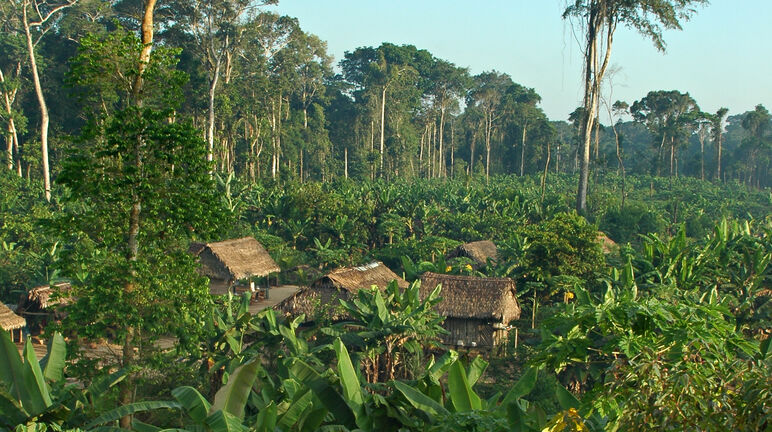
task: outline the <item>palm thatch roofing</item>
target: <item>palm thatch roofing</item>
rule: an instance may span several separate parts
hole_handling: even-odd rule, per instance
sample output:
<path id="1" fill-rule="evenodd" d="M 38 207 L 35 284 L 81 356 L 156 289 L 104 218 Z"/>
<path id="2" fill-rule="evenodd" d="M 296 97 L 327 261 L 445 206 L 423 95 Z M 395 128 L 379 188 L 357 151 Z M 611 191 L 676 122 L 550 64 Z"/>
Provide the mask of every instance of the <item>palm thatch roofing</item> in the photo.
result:
<path id="1" fill-rule="evenodd" d="M 608 254 L 612 252 L 618 245 L 602 231 L 598 231 L 597 236 L 597 240 L 599 244 L 600 244 L 604 254 Z"/>
<path id="2" fill-rule="evenodd" d="M 382 262 L 373 262 L 366 265 L 355 267 L 345 267 L 337 269 L 320 278 L 309 286 L 312 288 L 326 286 L 332 286 L 340 290 L 344 290 L 350 293 L 354 293 L 363 288 L 369 288 L 376 285 L 379 289 L 384 289 L 391 281 L 396 280 L 399 287 L 403 289 L 408 288 L 408 283 L 383 264 Z"/>
<path id="3" fill-rule="evenodd" d="M 516 298 L 515 282 L 508 278 L 484 278 L 469 276 L 439 274 L 428 272 L 421 276 L 420 298 L 425 299 L 438 285 L 442 285 L 440 296 L 443 300 L 435 306 L 438 313 L 449 318 L 476 319 L 506 323 L 519 318 L 521 311 Z"/>
<path id="4" fill-rule="evenodd" d="M 486 240 L 482 240 L 463 244 L 459 246 L 448 254 L 447 258 L 463 257 L 467 257 L 473 260 L 478 268 L 486 265 L 489 259 L 495 262 L 497 258 L 498 254 L 497 246 L 492 241 Z"/>
<path id="5" fill-rule="evenodd" d="M 22 317 L 13 312 L 12 310 L 3 303 L 0 303 L 0 326 L 3 330 L 8 331 L 15 330 L 26 326 L 26 320 Z"/>
<path id="6" fill-rule="evenodd" d="M 36 309 L 41 310 L 61 304 L 66 304 L 68 300 L 53 295 L 65 293 L 70 290 L 71 286 L 68 282 L 61 282 L 50 285 L 39 286 L 32 289 L 24 296 L 23 296 L 19 305 L 19 310 L 26 311 Z"/>
<path id="7" fill-rule="evenodd" d="M 192 243 L 188 251 L 199 257 L 199 261 L 202 267 L 202 273 L 210 278 L 233 281 L 254 276 L 264 276 L 280 271 L 280 267 L 274 261 L 263 246 L 255 239 L 251 237 L 234 239 L 211 243 Z"/>

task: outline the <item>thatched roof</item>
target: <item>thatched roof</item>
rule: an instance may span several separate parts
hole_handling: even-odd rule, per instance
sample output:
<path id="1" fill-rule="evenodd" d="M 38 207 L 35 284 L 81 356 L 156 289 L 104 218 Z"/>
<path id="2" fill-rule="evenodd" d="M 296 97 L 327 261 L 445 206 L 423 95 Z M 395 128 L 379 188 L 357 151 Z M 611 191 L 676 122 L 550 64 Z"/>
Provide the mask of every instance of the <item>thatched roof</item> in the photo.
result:
<path id="1" fill-rule="evenodd" d="M 396 280 L 399 287 L 403 289 L 407 288 L 408 284 L 405 280 L 398 276 L 381 262 L 373 262 L 367 265 L 356 267 L 345 267 L 334 270 L 311 284 L 310 288 L 327 285 L 331 285 L 339 289 L 353 293 L 363 288 L 369 288 L 374 285 L 381 289 L 385 289 L 391 281 Z"/>
<path id="2" fill-rule="evenodd" d="M 304 313 L 307 319 L 311 319 L 314 313 L 318 311 L 320 307 L 329 309 L 324 312 L 333 320 L 345 319 L 348 315 L 335 310 L 339 305 L 339 299 L 349 299 L 361 289 L 368 289 L 375 285 L 383 291 L 391 281 L 396 280 L 399 287 L 403 289 L 408 288 L 408 283 L 393 272 L 380 262 L 374 262 L 363 266 L 339 268 L 318 279 L 306 288 L 299 291 L 277 304 L 274 308 L 292 316 L 297 316 Z"/>
<path id="3" fill-rule="evenodd" d="M 604 254 L 608 254 L 615 250 L 618 245 L 602 231 L 598 231 L 597 236 L 597 240 L 599 244 L 600 244 Z"/>
<path id="4" fill-rule="evenodd" d="M 26 319 L 16 314 L 9 308 L 4 304 L 0 302 L 0 328 L 6 331 L 15 330 L 26 326 Z"/>
<path id="5" fill-rule="evenodd" d="M 440 296 L 442 300 L 436 307 L 437 312 L 441 315 L 452 318 L 491 320 L 506 323 L 519 318 L 521 311 L 516 299 L 515 281 L 508 278 L 482 278 L 470 276 L 446 275 L 427 272 L 422 275 L 420 293 L 423 300 L 440 284 L 442 285 Z"/>
<path id="6" fill-rule="evenodd" d="M 64 303 L 66 303 L 66 299 L 58 298 L 52 298 L 53 293 L 62 293 L 68 291 L 71 287 L 69 283 L 65 282 L 62 282 L 51 285 L 45 285 L 36 287 L 30 290 L 26 295 L 22 297 L 19 307 L 20 310 L 26 310 L 37 309 L 41 310 Z"/>
<path id="7" fill-rule="evenodd" d="M 496 245 L 491 241 L 485 240 L 462 244 L 448 254 L 447 258 L 463 257 L 467 257 L 471 259 L 476 263 L 476 267 L 481 267 L 486 265 L 488 260 L 496 261 L 498 253 Z"/>
<path id="8" fill-rule="evenodd" d="M 243 238 L 205 244 L 193 243 L 189 249 L 193 253 L 198 255 L 203 274 L 211 278 L 225 280 L 237 280 L 255 276 L 263 276 L 280 271 L 279 267 L 260 243 L 252 237 Z"/>

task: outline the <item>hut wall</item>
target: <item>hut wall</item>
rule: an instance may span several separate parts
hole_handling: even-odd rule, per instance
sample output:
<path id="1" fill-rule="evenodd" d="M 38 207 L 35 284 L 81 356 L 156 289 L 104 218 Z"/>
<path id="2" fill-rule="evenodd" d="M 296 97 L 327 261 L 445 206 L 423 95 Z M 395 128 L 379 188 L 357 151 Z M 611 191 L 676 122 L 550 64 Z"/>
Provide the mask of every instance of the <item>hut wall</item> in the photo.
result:
<path id="1" fill-rule="evenodd" d="M 471 319 L 447 318 L 442 326 L 450 333 L 443 336 L 443 340 L 446 345 L 453 346 L 457 346 L 459 341 L 462 341 L 465 347 L 470 347 L 474 341 L 477 347 L 484 347 L 491 348 L 496 344 L 501 343 L 501 330 L 495 330 L 491 322 L 477 319 Z"/>
<path id="2" fill-rule="evenodd" d="M 215 279 L 228 280 L 231 276 L 224 267 L 219 259 L 208 249 L 204 249 L 199 256 L 199 260 L 203 274 Z"/>
<path id="3" fill-rule="evenodd" d="M 210 278 L 209 286 L 211 295 L 227 295 L 230 289 L 231 285 L 227 280 L 218 279 Z"/>

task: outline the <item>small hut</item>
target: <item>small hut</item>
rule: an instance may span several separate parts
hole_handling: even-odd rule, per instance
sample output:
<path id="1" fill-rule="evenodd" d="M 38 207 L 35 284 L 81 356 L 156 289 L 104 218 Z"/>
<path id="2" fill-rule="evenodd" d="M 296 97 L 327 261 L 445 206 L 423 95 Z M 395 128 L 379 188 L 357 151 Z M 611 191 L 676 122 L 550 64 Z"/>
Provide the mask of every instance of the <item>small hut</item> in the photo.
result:
<path id="1" fill-rule="evenodd" d="M 198 257 L 201 268 L 201 273 L 210 278 L 210 293 L 215 294 L 225 294 L 232 289 L 237 281 L 252 277 L 260 277 L 281 271 L 279 267 L 260 243 L 252 237 L 246 237 L 235 239 L 212 243 L 192 243 L 188 251 Z"/>
<path id="2" fill-rule="evenodd" d="M 21 296 L 16 312 L 27 320 L 27 325 L 30 331 L 34 333 L 43 330 L 50 320 L 58 320 L 62 318 L 65 313 L 61 307 L 70 303 L 68 296 L 71 286 L 69 282 L 60 282 L 49 285 L 44 285 L 33 288 L 25 294 Z"/>
<path id="3" fill-rule="evenodd" d="M 38 286 L 30 290 L 27 294 L 22 296 L 18 309 L 20 312 L 29 313 L 43 312 L 44 310 L 69 303 L 65 296 L 67 292 L 72 288 L 69 282 L 60 282 L 55 284 Z"/>
<path id="4" fill-rule="evenodd" d="M 307 288 L 300 291 L 278 304 L 276 308 L 286 314 L 293 316 L 304 314 L 310 319 L 319 308 L 335 309 L 339 304 L 338 299 L 348 300 L 360 290 L 376 286 L 383 291 L 394 279 L 402 290 L 408 287 L 408 283 L 393 272 L 381 262 L 373 262 L 364 266 L 339 268 L 318 279 Z M 336 321 L 345 317 L 333 311 L 329 311 L 331 318 Z"/>
<path id="5" fill-rule="evenodd" d="M 4 331 L 9 331 L 12 341 L 17 342 L 22 342 L 23 338 L 22 333 L 23 328 L 26 326 L 26 319 L 18 315 L 10 308 L 3 303 L 0 303 L 0 327 Z"/>
<path id="6" fill-rule="evenodd" d="M 597 241 L 600 245 L 602 249 L 604 254 L 609 254 L 613 252 L 618 249 L 617 244 L 602 231 L 598 231 L 597 236 Z"/>
<path id="7" fill-rule="evenodd" d="M 474 262 L 473 267 L 476 269 L 483 267 L 487 264 L 488 260 L 496 262 L 498 253 L 496 245 L 491 241 L 487 240 L 483 240 L 462 244 L 455 249 L 448 253 L 447 258 L 465 257 L 470 259 Z"/>
<path id="8" fill-rule="evenodd" d="M 509 322 L 519 318 L 521 311 L 516 298 L 515 282 L 508 278 L 483 278 L 468 276 L 438 274 L 427 272 L 422 275 L 420 294 L 424 300 L 438 285 L 442 285 L 440 296 L 442 300 L 435 308 L 439 314 L 446 317 L 443 326 L 449 333 L 443 337 L 445 345 L 473 347 L 492 348 L 506 342 Z"/>

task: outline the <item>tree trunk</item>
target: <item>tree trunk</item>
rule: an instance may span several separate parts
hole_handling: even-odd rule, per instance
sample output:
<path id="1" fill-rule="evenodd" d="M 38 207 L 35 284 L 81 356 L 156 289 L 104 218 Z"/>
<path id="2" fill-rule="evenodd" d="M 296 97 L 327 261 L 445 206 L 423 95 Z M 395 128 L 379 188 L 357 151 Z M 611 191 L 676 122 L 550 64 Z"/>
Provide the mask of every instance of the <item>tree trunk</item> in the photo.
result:
<path id="1" fill-rule="evenodd" d="M 12 104 L 14 102 L 17 89 L 3 91 L 4 106 L 8 117 L 7 155 L 7 165 L 9 170 L 14 170 L 14 150 L 16 150 L 18 155 L 18 133 L 13 116 Z M 16 74 L 17 78 L 19 77 L 21 70 L 21 63 L 17 61 Z M 1 68 L 0 71 L 0 84 L 5 84 L 5 78 Z M 19 176 L 21 176 L 20 166 L 17 171 Z"/>
<path id="2" fill-rule="evenodd" d="M 621 154 L 620 139 L 616 126 L 612 120 L 612 129 L 614 133 L 615 137 L 616 151 L 616 155 L 618 163 L 618 170 L 621 174 L 622 178 L 621 204 L 623 208 L 624 206 L 626 190 L 626 173 Z"/>
<path id="3" fill-rule="evenodd" d="M 474 132 L 472 134 L 472 138 L 470 146 L 470 161 L 468 169 L 468 175 L 473 177 L 474 173 L 474 155 L 476 143 L 477 134 L 478 133 Z"/>
<path id="4" fill-rule="evenodd" d="M 382 177 L 383 173 L 384 158 L 385 128 L 385 116 L 386 96 L 387 86 L 383 86 L 382 95 L 380 117 L 380 146 L 379 148 L 380 152 L 379 173 Z"/>
<path id="5" fill-rule="evenodd" d="M 49 114 L 38 71 L 30 27 L 30 25 L 27 14 L 27 7 L 29 3 L 25 1 L 23 4 L 23 22 L 33 81 L 35 91 L 40 111 L 41 118 L 40 131 L 44 189 L 45 200 L 50 201 L 51 197 L 51 190 L 48 147 Z"/>
<path id="6" fill-rule="evenodd" d="M 132 95 L 133 101 L 138 107 L 142 106 L 143 75 L 150 61 L 153 41 L 153 16 L 156 0 L 146 0 L 144 14 L 141 29 L 143 47 L 140 53 L 138 65 L 138 73 L 132 89 Z M 134 196 L 131 210 L 129 216 L 129 227 L 127 243 L 128 253 L 127 259 L 131 264 L 137 260 L 139 247 L 138 238 L 140 227 L 141 202 L 138 196 Z M 122 352 L 122 363 L 124 368 L 130 368 L 134 363 L 135 329 L 127 326 Z M 136 384 L 133 376 L 129 376 L 121 385 L 119 397 L 122 405 L 127 405 L 133 402 L 134 392 Z M 134 163 L 139 171 L 142 167 L 141 148 L 144 142 L 139 136 L 136 142 Z M 125 429 L 131 429 L 132 416 L 128 415 L 120 418 L 120 426 Z M 128 293 L 134 289 L 133 281 L 129 281 L 124 288 Z"/>
<path id="7" fill-rule="evenodd" d="M 578 188 L 576 209 L 580 213 L 586 213 L 588 183 L 590 166 L 590 150 L 593 128 L 596 118 L 602 80 L 609 62 L 612 47 L 615 24 L 607 21 L 606 10 L 593 8 L 588 19 L 587 49 L 585 56 L 585 84 L 584 101 L 585 115 L 582 125 L 582 135 L 583 139 L 581 148 L 580 175 Z M 598 53 L 599 33 L 605 23 L 606 27 L 606 49 L 602 65 L 598 64 L 599 58 Z"/>
<path id="8" fill-rule="evenodd" d="M 546 194 L 546 183 L 551 157 L 551 146 L 548 140 L 547 145 L 547 153 L 545 165 L 541 181 L 541 199 L 542 205 Z"/>
<path id="9" fill-rule="evenodd" d="M 525 151 L 527 135 L 527 120 L 523 127 L 521 138 L 521 149 L 520 172 L 521 178 L 524 174 L 524 165 Z"/>
<path id="10" fill-rule="evenodd" d="M 210 164 L 213 160 L 214 144 L 215 104 L 215 94 L 218 83 L 221 64 L 221 56 L 218 56 L 215 61 L 215 66 L 209 81 L 208 102 L 207 140 L 208 147 L 207 160 Z"/>
<path id="11" fill-rule="evenodd" d="M 445 107 L 441 105 L 440 112 L 439 137 L 439 149 L 438 153 L 439 163 L 439 169 L 438 176 L 442 177 L 446 176 L 446 170 L 444 154 L 444 145 L 443 147 L 444 139 L 444 129 Z"/>
<path id="12" fill-rule="evenodd" d="M 721 168 L 722 146 L 722 134 L 720 130 L 716 145 L 717 149 L 716 151 L 717 153 L 716 161 L 717 159 L 716 171 L 716 175 L 715 177 L 718 182 L 720 182 L 722 178 L 721 175 Z"/>

